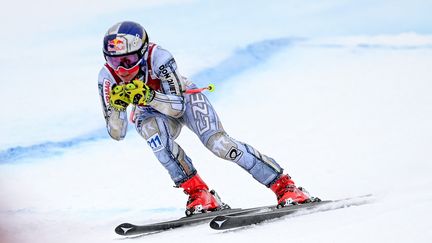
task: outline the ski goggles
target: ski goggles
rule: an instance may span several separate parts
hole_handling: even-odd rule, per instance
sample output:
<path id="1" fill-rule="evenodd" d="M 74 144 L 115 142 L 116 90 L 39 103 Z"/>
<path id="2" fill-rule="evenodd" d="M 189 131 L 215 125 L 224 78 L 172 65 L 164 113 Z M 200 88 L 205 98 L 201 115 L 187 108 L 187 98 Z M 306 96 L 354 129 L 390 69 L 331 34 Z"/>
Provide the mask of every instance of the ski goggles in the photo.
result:
<path id="1" fill-rule="evenodd" d="M 142 62 L 142 60 L 137 53 L 132 54 L 119 56 L 106 56 L 106 60 L 109 66 L 115 70 L 116 71 L 124 72 L 133 70 L 135 68 Z"/>

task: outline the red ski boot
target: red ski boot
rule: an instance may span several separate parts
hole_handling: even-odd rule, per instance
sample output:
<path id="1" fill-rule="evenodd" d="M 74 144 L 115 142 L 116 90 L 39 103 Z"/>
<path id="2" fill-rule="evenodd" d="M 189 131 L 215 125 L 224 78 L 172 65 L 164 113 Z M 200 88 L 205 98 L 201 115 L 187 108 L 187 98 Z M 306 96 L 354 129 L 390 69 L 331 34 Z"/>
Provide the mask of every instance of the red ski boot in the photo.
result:
<path id="1" fill-rule="evenodd" d="M 294 183 L 288 175 L 282 175 L 278 180 L 271 185 L 271 190 L 276 194 L 278 202 L 278 208 L 280 208 L 289 205 L 294 205 L 303 203 L 307 203 L 318 200 L 320 199 L 311 199 L 308 193 L 301 187 L 297 188 Z"/>
<path id="2" fill-rule="evenodd" d="M 214 190 L 209 191 L 208 187 L 198 174 L 191 178 L 180 185 L 181 188 L 183 188 L 185 193 L 189 195 L 189 199 L 188 199 L 185 212 L 186 216 L 190 216 L 194 214 L 200 213 L 204 213 L 210 211 L 214 211 L 223 209 L 227 209 L 230 207 L 222 202 L 217 194 Z"/>

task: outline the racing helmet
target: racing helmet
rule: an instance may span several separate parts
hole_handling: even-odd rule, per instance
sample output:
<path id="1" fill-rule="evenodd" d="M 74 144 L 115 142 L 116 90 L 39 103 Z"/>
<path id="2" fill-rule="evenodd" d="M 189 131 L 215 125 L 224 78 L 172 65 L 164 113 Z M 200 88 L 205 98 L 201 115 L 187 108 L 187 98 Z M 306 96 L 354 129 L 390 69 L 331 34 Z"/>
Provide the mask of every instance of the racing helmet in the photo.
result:
<path id="1" fill-rule="evenodd" d="M 116 73 L 122 79 L 127 82 L 133 74 L 137 74 L 139 70 L 139 64 L 143 61 L 143 57 L 148 49 L 148 36 L 144 28 L 140 24 L 130 21 L 124 21 L 116 24 L 109 28 L 104 37 L 103 42 L 103 51 L 106 62 Z"/>

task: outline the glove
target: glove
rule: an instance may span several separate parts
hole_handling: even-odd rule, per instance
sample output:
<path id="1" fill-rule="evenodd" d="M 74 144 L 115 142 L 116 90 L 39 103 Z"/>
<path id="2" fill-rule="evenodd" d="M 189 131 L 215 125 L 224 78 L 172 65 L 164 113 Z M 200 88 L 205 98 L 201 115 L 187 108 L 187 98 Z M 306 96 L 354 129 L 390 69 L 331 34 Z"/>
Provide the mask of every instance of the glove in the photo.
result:
<path id="1" fill-rule="evenodd" d="M 146 105 L 153 100 L 155 93 L 155 91 L 145 84 L 143 81 L 137 79 L 132 81 L 132 82 L 125 85 L 125 92 L 129 98 L 130 99 L 130 103 L 137 105 L 144 106 Z"/>
<path id="2" fill-rule="evenodd" d="M 131 103 L 129 96 L 126 94 L 125 89 L 125 85 L 118 85 L 114 84 L 110 93 L 110 97 L 109 101 L 112 108 L 113 107 L 115 110 L 122 111 L 126 110 L 127 106 Z"/>

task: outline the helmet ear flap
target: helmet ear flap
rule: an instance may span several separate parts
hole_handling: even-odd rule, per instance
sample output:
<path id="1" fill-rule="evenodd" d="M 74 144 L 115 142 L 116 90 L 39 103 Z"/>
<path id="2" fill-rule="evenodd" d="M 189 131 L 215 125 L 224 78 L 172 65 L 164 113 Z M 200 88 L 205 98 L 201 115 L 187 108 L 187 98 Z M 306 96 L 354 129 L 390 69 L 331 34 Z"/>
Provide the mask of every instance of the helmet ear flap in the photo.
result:
<path id="1" fill-rule="evenodd" d="M 144 29 L 144 33 L 143 34 L 145 38 L 144 42 L 139 52 L 139 54 L 142 58 L 144 56 L 148 49 L 149 43 L 149 39 L 147 34 L 145 30 Z"/>
<path id="2" fill-rule="evenodd" d="M 140 51 L 140 55 L 143 56 L 144 56 L 145 52 L 146 53 L 148 49 L 148 42 L 146 42 L 142 47 Z"/>

